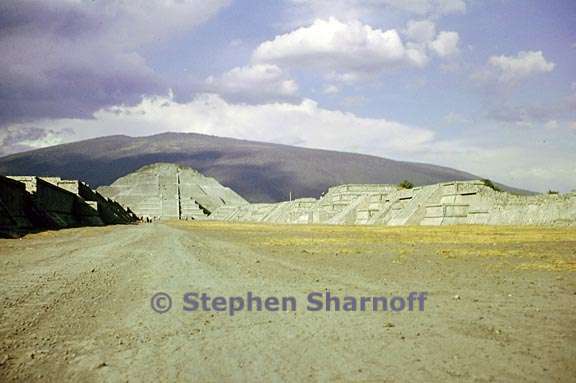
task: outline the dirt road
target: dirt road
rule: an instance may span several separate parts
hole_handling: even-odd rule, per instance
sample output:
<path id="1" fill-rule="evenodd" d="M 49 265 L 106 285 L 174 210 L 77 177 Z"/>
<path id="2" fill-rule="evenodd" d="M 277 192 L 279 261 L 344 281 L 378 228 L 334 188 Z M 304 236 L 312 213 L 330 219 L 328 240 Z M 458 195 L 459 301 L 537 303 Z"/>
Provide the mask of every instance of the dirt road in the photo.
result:
<path id="1" fill-rule="evenodd" d="M 570 229 L 483 232 L 467 228 L 457 232 L 432 228 L 410 234 L 412 229 L 311 228 L 245 225 L 171 223 L 75 229 L 31 235 L 19 240 L 0 240 L 0 381 L 114 381 L 123 382 L 172 381 L 218 382 L 230 381 L 421 382 L 469 381 L 484 382 L 564 382 L 576 381 L 576 230 Z M 224 312 L 182 311 L 181 295 L 189 291 L 224 296 L 238 296 L 250 291 L 260 295 L 295 296 L 302 304 L 310 291 L 327 291 L 342 295 L 405 295 L 412 291 L 426 291 L 430 294 L 424 312 L 308 312 L 299 306 L 296 312 L 240 312 L 232 317 Z M 151 308 L 150 299 L 157 292 L 169 293 L 173 299 L 172 311 L 160 315 Z"/>

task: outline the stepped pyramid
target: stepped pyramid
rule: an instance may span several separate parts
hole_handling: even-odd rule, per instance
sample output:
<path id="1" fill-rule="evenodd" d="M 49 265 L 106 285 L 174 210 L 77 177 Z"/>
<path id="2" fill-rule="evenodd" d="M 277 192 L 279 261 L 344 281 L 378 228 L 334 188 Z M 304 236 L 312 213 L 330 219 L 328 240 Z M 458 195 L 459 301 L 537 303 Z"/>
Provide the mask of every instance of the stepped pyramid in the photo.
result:
<path id="1" fill-rule="evenodd" d="M 213 178 L 205 176 L 193 169 L 185 166 L 167 163 L 156 163 L 142 167 L 136 171 L 118 179 L 111 185 L 98 188 L 100 193 L 119 202 L 123 206 L 128 207 L 138 216 L 144 218 L 171 219 L 204 219 L 219 207 L 226 205 L 242 205 L 248 202 L 231 189 L 223 186 Z"/>

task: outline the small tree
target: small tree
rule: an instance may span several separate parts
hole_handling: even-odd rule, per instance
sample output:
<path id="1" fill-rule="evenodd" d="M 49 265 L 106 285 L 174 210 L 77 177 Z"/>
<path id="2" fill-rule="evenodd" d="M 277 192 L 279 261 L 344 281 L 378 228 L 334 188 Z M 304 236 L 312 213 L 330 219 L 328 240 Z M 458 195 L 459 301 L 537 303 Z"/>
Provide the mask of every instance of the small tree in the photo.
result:
<path id="1" fill-rule="evenodd" d="M 405 189 L 412 189 L 414 186 L 414 184 L 407 180 L 404 180 L 398 184 L 399 187 Z"/>
<path id="2" fill-rule="evenodd" d="M 503 191 L 498 187 L 489 179 L 484 179 L 481 181 L 485 184 L 484 185 L 498 192 Z"/>
<path id="3" fill-rule="evenodd" d="M 558 191 L 550 190 L 549 189 L 548 194 L 551 194 L 556 195 L 560 193 Z"/>

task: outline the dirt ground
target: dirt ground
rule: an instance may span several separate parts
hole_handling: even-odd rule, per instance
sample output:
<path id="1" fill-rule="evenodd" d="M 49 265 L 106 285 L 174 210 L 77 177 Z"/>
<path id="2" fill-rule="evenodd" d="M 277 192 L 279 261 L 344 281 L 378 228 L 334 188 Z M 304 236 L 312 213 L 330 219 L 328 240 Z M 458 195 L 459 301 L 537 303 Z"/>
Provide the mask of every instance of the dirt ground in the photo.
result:
<path id="1" fill-rule="evenodd" d="M 299 226 L 174 222 L 165 223 L 73 229 L 30 235 L 18 240 L 0 240 L 0 382 L 69 381 L 145 382 L 162 381 L 222 382 L 231 381 L 262 382 L 349 382 L 576 382 L 576 228 L 454 226 L 450 227 L 415 227 Z M 309 312 L 304 309 L 307 293 L 327 290 L 341 296 L 407 295 L 411 291 L 428 291 L 425 311 L 377 312 Z M 232 317 L 224 312 L 182 311 L 181 296 L 188 291 L 225 296 L 245 295 L 248 290 L 263 296 L 296 296 L 300 307 L 294 312 L 240 312 Z M 173 310 L 162 315 L 151 309 L 151 297 L 159 291 L 173 296 Z"/>

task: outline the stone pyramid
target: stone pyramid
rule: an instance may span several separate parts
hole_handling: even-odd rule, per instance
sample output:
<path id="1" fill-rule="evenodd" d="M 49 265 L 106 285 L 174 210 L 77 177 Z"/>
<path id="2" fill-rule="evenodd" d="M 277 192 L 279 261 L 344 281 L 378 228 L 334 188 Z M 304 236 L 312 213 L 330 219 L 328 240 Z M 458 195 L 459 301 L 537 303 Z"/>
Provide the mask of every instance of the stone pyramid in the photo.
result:
<path id="1" fill-rule="evenodd" d="M 129 208 L 139 217 L 157 219 L 204 219 L 219 207 L 226 205 L 241 205 L 249 203 L 230 188 L 225 187 L 213 178 L 205 176 L 193 169 L 185 166 L 168 163 L 156 163 L 142 167 L 136 171 L 118 179 L 111 185 L 98 188 L 99 193 L 115 200 L 125 207 Z"/>

